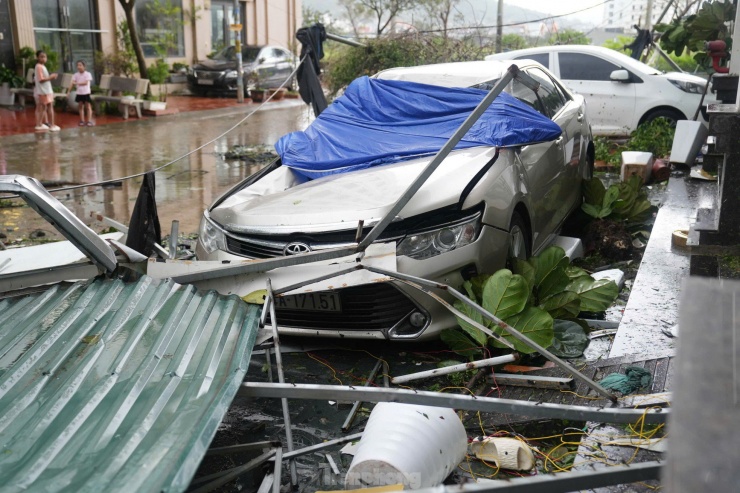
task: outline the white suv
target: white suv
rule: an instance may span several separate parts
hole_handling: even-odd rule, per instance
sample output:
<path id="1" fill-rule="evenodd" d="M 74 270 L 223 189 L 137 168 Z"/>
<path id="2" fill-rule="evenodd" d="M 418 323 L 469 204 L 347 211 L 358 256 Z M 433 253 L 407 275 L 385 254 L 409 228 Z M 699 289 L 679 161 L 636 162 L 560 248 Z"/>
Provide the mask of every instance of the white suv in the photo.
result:
<path id="1" fill-rule="evenodd" d="M 707 81 L 700 77 L 683 73 L 663 73 L 645 64 L 616 51 L 603 47 L 579 45 L 561 45 L 525 49 L 487 56 L 485 60 L 513 60 L 532 59 L 545 66 L 572 91 L 585 97 L 587 105 L 587 112 L 594 135 L 627 135 L 641 123 L 660 117 L 664 117 L 674 121 L 693 118 L 700 101 Z"/>

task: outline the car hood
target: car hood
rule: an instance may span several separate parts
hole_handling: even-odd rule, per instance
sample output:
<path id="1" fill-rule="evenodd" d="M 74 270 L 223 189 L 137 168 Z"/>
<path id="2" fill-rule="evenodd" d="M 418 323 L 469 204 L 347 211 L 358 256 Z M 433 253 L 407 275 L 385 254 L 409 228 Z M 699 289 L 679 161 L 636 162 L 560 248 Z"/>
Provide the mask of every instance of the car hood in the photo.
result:
<path id="1" fill-rule="evenodd" d="M 690 82 L 703 85 L 707 83 L 707 80 L 701 77 L 686 73 L 676 72 L 667 73 L 656 75 L 662 78 Z"/>
<path id="2" fill-rule="evenodd" d="M 243 233 L 270 233 L 315 232 L 356 229 L 359 220 L 363 220 L 366 226 L 374 224 L 384 216 L 432 158 L 428 157 L 325 177 L 283 189 L 283 185 L 268 187 L 261 193 L 255 193 L 251 186 L 229 197 L 210 212 L 210 217 L 229 231 Z M 490 147 L 478 147 L 452 152 L 398 215 L 399 218 L 406 218 L 458 203 L 465 187 L 473 180 L 480 169 L 495 156 L 495 149 Z M 506 165 L 500 157 L 488 173 L 497 176 Z M 270 179 L 274 171 L 258 182 Z M 287 179 L 284 186 L 291 186 L 291 180 Z M 286 173 L 287 168 L 282 167 L 282 174 Z"/>

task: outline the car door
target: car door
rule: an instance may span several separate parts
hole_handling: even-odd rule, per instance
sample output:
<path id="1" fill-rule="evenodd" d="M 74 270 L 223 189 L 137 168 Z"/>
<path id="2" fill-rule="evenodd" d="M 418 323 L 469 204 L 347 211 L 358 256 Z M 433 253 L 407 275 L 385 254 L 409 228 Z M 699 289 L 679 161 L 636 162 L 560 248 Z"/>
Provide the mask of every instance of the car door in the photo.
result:
<path id="1" fill-rule="evenodd" d="M 279 60 L 275 57 L 274 52 L 272 47 L 264 47 L 260 52 L 257 61 L 257 71 L 259 79 L 259 85 L 264 88 L 275 87 L 278 77 L 277 73 Z"/>
<path id="2" fill-rule="evenodd" d="M 294 68 L 292 63 L 293 59 L 292 55 L 286 51 L 278 48 L 274 48 L 274 53 L 277 59 L 279 60 L 276 67 L 277 86 L 281 85 L 291 74 Z"/>
<path id="3" fill-rule="evenodd" d="M 585 154 L 588 143 L 583 137 L 589 133 L 583 127 L 586 120 L 582 105 L 561 89 L 549 74 L 537 67 L 530 67 L 525 71 L 540 84 L 537 93 L 547 113 L 552 120 L 559 125 L 563 133 L 561 137 L 562 141 L 563 160 L 560 172 L 555 178 L 554 186 L 557 190 L 556 194 L 559 208 L 556 213 L 558 223 L 563 222 L 574 206 L 581 198 L 580 182 L 581 178 L 581 159 Z"/>
<path id="4" fill-rule="evenodd" d="M 521 147 L 517 153 L 522 169 L 520 176 L 526 185 L 527 192 L 529 196 L 530 212 L 532 227 L 532 251 L 536 252 L 543 244 L 559 224 L 562 207 L 560 203 L 563 190 L 559 183 L 564 166 L 564 145 L 565 133 L 555 141 L 533 144 Z M 531 89 L 514 78 L 507 90 L 510 94 L 549 118 L 549 114 L 539 96 Z"/>
<path id="5" fill-rule="evenodd" d="M 595 134 L 618 135 L 628 133 L 627 129 L 631 124 L 635 106 L 636 89 L 634 84 L 630 82 L 620 82 L 611 80 L 611 73 L 624 68 L 596 55 L 579 52 L 562 51 L 557 53 L 557 62 L 560 80 L 573 92 L 583 95 L 586 99 L 587 115 Z"/>

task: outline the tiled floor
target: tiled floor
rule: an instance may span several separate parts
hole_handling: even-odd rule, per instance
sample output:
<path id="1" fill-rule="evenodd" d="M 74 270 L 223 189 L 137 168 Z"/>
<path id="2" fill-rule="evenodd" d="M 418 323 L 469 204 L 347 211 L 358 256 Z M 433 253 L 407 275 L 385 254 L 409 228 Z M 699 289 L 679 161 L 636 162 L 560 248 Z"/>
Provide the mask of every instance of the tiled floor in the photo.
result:
<path id="1" fill-rule="evenodd" d="M 19 107 L 0 107 L 0 136 L 7 136 L 34 132 L 35 123 L 34 106 L 28 105 L 23 109 Z M 172 113 L 169 109 L 181 113 L 185 112 L 200 111 L 233 107 L 239 107 L 236 98 L 209 98 L 190 96 L 169 96 L 167 102 L 168 115 Z M 55 123 L 63 129 L 78 126 L 79 120 L 79 114 L 70 112 L 64 112 L 57 110 L 55 114 Z M 116 123 L 127 123 L 122 117 L 117 115 L 102 115 L 92 117 L 97 126 Z M 254 104 L 247 98 L 241 106 Z M 137 117 L 133 116 L 129 121 L 135 121 Z M 142 118 L 151 118 L 146 115 Z"/>

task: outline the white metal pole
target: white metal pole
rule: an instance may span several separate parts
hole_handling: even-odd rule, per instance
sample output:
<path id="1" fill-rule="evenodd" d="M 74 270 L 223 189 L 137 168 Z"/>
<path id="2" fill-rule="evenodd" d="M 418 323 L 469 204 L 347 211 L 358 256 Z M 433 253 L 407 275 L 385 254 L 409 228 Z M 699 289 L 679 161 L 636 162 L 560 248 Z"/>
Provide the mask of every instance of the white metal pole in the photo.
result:
<path id="1" fill-rule="evenodd" d="M 736 9 L 736 15 L 733 27 L 731 59 L 729 64 L 730 68 L 730 72 L 736 75 L 740 75 L 740 4 Z M 740 114 L 740 86 L 739 84 L 735 105 L 735 112 Z"/>
<path id="2" fill-rule="evenodd" d="M 242 57 L 241 34 L 242 27 L 241 26 L 240 4 L 239 0 L 234 0 L 233 17 L 233 26 L 239 26 L 239 30 L 234 27 L 235 43 L 235 50 L 237 65 L 237 99 L 238 103 L 244 103 L 244 91 L 243 70 Z"/>

